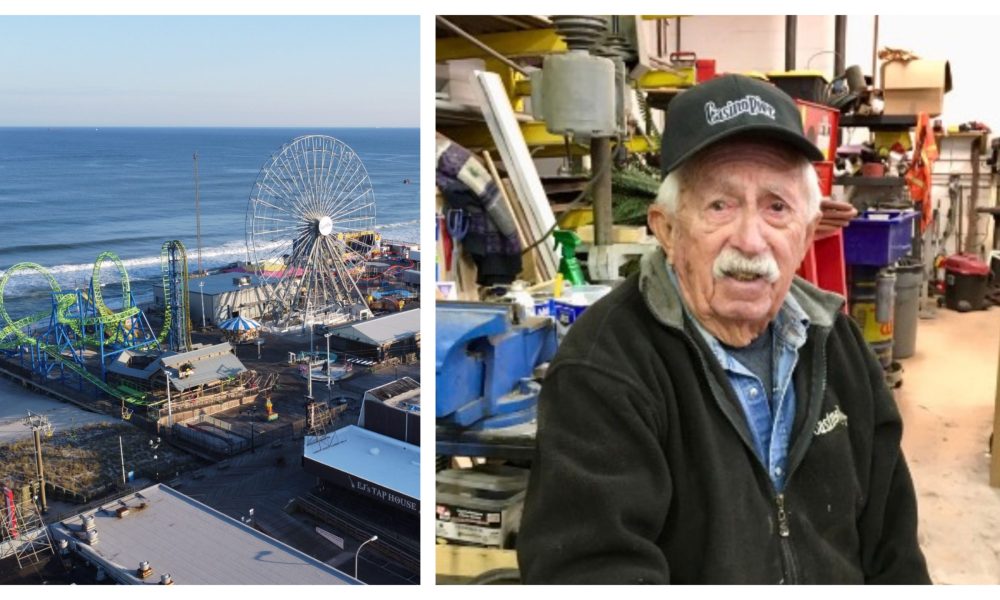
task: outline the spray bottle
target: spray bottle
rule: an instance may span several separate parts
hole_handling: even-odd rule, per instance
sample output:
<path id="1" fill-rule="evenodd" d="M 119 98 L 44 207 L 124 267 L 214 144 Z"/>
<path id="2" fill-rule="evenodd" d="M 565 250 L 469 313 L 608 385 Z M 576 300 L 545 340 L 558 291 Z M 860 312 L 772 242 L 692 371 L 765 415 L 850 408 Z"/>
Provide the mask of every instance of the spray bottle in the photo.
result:
<path id="1" fill-rule="evenodd" d="M 555 240 L 557 249 L 561 247 L 561 253 L 562 257 L 559 266 L 559 271 L 564 277 L 567 282 L 574 286 L 585 285 L 585 280 L 579 262 L 576 257 L 576 248 L 582 241 L 575 232 L 568 230 L 560 230 L 556 229 L 552 235 Z"/>

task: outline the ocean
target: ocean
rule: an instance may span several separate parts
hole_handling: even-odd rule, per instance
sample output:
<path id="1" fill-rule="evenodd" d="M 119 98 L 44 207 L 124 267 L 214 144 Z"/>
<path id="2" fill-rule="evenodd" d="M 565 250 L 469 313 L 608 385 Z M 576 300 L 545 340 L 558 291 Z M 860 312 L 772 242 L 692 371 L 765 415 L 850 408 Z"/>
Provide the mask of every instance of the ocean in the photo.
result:
<path id="1" fill-rule="evenodd" d="M 247 128 L 101 128 L 0 128 L 0 275 L 15 263 L 32 262 L 46 267 L 64 290 L 87 287 L 96 257 L 105 250 L 117 254 L 125 265 L 138 303 L 152 300 L 151 284 L 160 278 L 160 247 L 165 240 L 180 239 L 187 248 L 190 270 L 197 269 L 197 255 L 193 153 L 198 153 L 203 268 L 213 269 L 247 258 L 245 231 L 248 200 L 260 170 L 284 144 L 303 134 L 327 134 L 348 144 L 365 164 L 375 196 L 377 225 L 406 224 L 384 230 L 383 238 L 419 243 L 419 130 L 370 128 L 320 129 Z M 1 300 L 13 319 L 47 309 L 49 285 L 41 275 L 15 275 L 9 279 Z M 105 263 L 101 277 L 105 284 L 118 281 L 118 273 L 111 263 Z"/>

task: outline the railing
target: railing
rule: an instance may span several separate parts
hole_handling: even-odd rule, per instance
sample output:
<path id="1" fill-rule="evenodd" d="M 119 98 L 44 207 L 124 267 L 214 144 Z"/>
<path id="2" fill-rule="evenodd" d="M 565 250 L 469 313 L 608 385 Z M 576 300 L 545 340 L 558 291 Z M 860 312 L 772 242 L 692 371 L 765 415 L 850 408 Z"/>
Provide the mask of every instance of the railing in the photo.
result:
<path id="1" fill-rule="evenodd" d="M 343 530 L 358 539 L 366 539 L 374 533 L 378 535 L 378 539 L 371 547 L 385 557 L 396 561 L 410 570 L 419 571 L 420 546 L 413 541 L 363 519 L 359 518 L 339 509 L 325 500 L 313 494 L 296 497 L 296 507 L 318 519 Z"/>
<path id="2" fill-rule="evenodd" d="M 260 432 L 255 430 L 251 432 L 249 427 L 240 427 L 239 431 L 235 431 L 232 424 L 210 417 L 201 415 L 195 423 L 205 423 L 226 432 L 226 436 L 181 424 L 175 424 L 169 433 L 178 439 L 213 453 L 225 456 L 232 456 L 246 451 L 257 446 L 263 447 L 277 442 L 302 437 L 304 429 L 300 426 L 297 430 L 294 423 L 289 423 Z"/>

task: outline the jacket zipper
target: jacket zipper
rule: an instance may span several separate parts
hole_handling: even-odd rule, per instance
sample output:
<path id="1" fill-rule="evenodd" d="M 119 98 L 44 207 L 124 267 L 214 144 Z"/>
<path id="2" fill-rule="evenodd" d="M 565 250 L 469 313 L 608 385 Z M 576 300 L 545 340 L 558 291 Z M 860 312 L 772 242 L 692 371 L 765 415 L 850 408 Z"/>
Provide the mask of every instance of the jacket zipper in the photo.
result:
<path id="1" fill-rule="evenodd" d="M 782 583 L 789 584 L 793 584 L 797 583 L 797 576 L 794 566 L 794 559 L 789 538 L 790 534 L 790 530 L 784 500 L 784 493 L 778 493 L 776 497 L 779 543 L 782 557 L 783 569 L 785 576 Z"/>
<path id="2" fill-rule="evenodd" d="M 797 584 L 797 576 L 794 566 L 794 558 L 789 538 L 790 530 L 784 503 L 784 493 L 773 493 L 776 491 L 765 468 L 764 476 L 767 480 L 777 506 L 778 532 L 781 557 L 783 578 L 781 583 L 788 584 Z M 693 347 L 708 381 L 712 382 L 712 375 L 702 351 L 686 332 L 683 333 L 688 343 Z M 745 446 L 747 441 L 743 439 Z"/>

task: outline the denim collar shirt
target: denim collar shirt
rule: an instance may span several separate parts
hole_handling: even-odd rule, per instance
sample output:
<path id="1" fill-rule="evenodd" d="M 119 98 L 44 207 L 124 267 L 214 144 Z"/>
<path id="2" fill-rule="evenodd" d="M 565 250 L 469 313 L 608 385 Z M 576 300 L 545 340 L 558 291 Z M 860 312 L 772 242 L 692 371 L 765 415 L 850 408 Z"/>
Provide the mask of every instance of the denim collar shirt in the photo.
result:
<path id="1" fill-rule="evenodd" d="M 785 487 L 789 443 L 795 415 L 796 396 L 792 378 L 798 359 L 799 349 L 805 344 L 809 319 L 797 301 L 789 293 L 771 324 L 773 340 L 772 390 L 767 394 L 760 379 L 728 352 L 719 340 L 706 331 L 685 305 L 685 310 L 727 375 L 746 417 L 757 457 L 767 470 L 776 491 L 781 492 Z M 675 286 L 679 286 L 673 269 L 668 264 L 668 272 Z"/>

